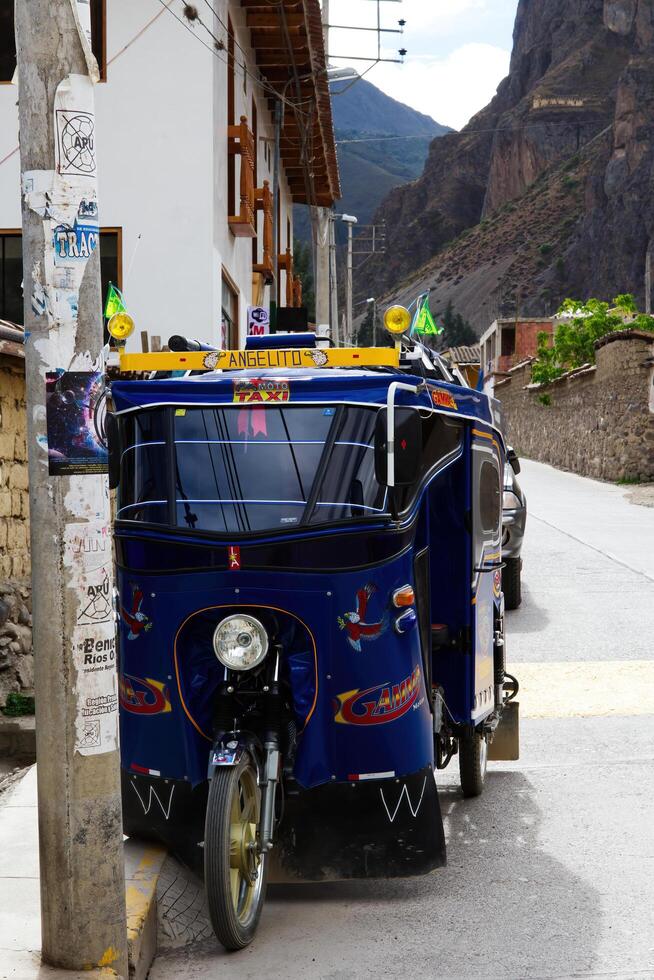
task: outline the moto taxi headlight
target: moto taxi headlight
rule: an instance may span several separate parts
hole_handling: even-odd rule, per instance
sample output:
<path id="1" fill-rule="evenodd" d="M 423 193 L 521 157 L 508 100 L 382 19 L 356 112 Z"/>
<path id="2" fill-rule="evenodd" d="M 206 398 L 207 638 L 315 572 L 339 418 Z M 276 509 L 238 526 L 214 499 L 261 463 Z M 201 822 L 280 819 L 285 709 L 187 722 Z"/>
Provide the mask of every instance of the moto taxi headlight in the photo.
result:
<path id="1" fill-rule="evenodd" d="M 214 651 L 219 661 L 227 668 L 238 671 L 247 671 L 256 667 L 264 660 L 268 650 L 268 636 L 264 627 L 256 618 L 245 614 L 234 614 L 224 619 L 217 627 L 213 636 Z"/>

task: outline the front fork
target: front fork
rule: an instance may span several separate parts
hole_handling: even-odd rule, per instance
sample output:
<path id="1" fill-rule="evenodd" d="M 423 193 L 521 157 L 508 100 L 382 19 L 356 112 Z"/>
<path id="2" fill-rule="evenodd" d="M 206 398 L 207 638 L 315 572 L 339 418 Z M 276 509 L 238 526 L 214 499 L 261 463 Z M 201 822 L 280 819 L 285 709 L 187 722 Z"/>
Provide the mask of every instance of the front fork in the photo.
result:
<path id="1" fill-rule="evenodd" d="M 260 852 L 270 851 L 274 845 L 276 795 L 281 773 L 281 754 L 279 744 L 279 734 L 281 722 L 281 695 L 279 683 L 280 654 L 282 649 L 278 646 L 272 683 L 264 685 L 262 692 L 265 712 L 265 729 L 263 742 L 255 735 L 244 731 L 234 730 L 230 732 L 221 731 L 215 740 L 209 757 L 208 779 L 212 778 L 216 768 L 237 766 L 244 752 L 248 752 L 257 766 L 258 781 L 262 791 L 262 801 L 258 844 Z M 226 694 L 233 694 L 227 670 L 224 681 Z"/>

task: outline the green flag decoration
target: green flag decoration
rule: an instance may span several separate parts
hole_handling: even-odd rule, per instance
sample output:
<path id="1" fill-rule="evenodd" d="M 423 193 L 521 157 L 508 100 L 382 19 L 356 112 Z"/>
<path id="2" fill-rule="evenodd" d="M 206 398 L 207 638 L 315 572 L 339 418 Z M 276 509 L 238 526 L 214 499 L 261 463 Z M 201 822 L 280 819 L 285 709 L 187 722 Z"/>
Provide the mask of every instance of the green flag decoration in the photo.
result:
<path id="1" fill-rule="evenodd" d="M 115 314 L 121 312 L 127 312 L 126 306 L 121 292 L 113 283 L 109 282 L 108 284 L 105 307 L 104 314 L 105 318 L 109 319 Z"/>
<path id="2" fill-rule="evenodd" d="M 415 333 L 426 335 L 437 335 L 443 332 L 443 327 L 437 326 L 432 316 L 429 306 L 429 302 L 426 298 L 417 315 L 414 327 Z"/>

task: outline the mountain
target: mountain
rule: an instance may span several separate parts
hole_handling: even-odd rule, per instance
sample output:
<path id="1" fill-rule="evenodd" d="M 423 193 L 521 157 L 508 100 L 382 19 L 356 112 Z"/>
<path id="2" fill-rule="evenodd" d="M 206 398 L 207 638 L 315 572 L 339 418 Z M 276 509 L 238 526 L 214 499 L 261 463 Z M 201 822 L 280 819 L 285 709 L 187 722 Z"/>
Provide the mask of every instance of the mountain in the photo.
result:
<path id="1" fill-rule="evenodd" d="M 402 301 L 429 287 L 432 291 L 432 308 L 439 312 L 449 302 L 481 331 L 497 316 L 550 314 L 565 296 L 611 298 L 621 292 L 632 292 L 643 304 L 645 257 L 654 227 L 654 4 L 650 0 L 519 0 L 510 70 L 493 99 L 462 131 L 432 142 L 422 177 L 390 192 L 377 211 L 377 220 L 387 220 L 387 255 L 370 260 L 357 276 L 357 292 Z"/>
<path id="2" fill-rule="evenodd" d="M 359 79 L 353 84 L 349 82 L 333 83 L 331 87 L 333 116 L 337 140 L 343 197 L 338 206 L 339 211 L 356 215 L 360 224 L 368 224 L 380 203 L 393 188 L 414 179 L 422 173 L 431 141 L 436 137 L 451 131 L 427 116 L 389 97 L 365 79 Z M 295 235 L 305 241 L 309 236 L 309 226 L 305 208 L 296 208 Z"/>

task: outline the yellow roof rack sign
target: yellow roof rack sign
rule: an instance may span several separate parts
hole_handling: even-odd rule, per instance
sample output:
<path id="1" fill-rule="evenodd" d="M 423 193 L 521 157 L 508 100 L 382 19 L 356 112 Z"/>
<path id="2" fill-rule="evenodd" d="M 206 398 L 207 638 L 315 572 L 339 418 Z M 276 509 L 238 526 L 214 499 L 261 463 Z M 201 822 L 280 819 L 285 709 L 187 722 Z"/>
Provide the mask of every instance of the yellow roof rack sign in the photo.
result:
<path id="1" fill-rule="evenodd" d="M 250 351 L 240 350 L 141 353 L 120 355 L 120 371 L 125 372 L 241 370 L 274 369 L 298 369 L 356 367 L 399 367 L 399 350 L 395 348 L 309 348 L 254 350 Z"/>

